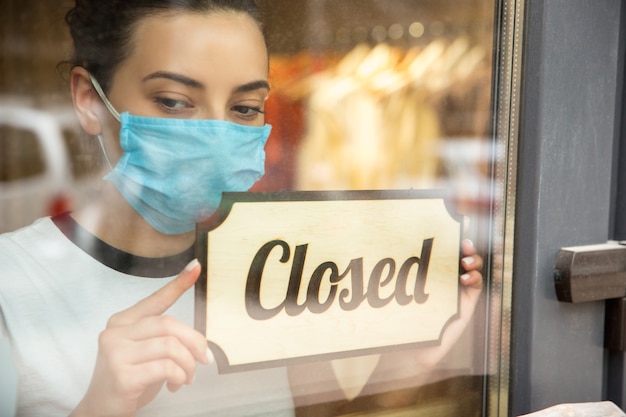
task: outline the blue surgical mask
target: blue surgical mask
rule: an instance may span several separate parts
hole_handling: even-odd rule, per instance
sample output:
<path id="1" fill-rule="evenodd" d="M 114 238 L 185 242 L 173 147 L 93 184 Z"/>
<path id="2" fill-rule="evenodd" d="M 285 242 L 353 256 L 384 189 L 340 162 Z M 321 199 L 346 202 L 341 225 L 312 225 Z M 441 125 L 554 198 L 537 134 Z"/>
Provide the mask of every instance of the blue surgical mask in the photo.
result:
<path id="1" fill-rule="evenodd" d="M 224 191 L 247 191 L 264 173 L 265 152 L 264 147 L 271 130 L 271 125 L 247 126 L 225 121 L 142 117 L 126 113 L 118 114 L 106 97 L 96 80 L 92 76 L 92 83 L 108 109 L 121 122 L 120 141 L 123 153 L 115 168 L 103 178 L 111 181 L 134 209 L 154 228 L 163 234 L 179 234 L 193 230 L 196 222 L 204 220 L 216 211 Z"/>

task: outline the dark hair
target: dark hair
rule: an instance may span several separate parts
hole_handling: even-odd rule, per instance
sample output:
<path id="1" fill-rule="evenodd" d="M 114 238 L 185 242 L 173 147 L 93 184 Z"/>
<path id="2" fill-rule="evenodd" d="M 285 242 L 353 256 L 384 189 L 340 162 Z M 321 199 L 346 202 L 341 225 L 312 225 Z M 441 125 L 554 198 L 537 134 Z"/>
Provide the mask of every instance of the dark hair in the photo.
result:
<path id="1" fill-rule="evenodd" d="M 246 13 L 252 17 L 263 32 L 261 13 L 254 0 L 76 0 L 75 6 L 67 12 L 65 19 L 69 27 L 73 43 L 73 51 L 69 61 L 71 67 L 81 66 L 88 70 L 99 82 L 106 92 L 112 76 L 118 66 L 130 54 L 130 45 L 136 24 L 142 18 L 163 13 L 180 11 L 201 13 L 228 12 Z"/>

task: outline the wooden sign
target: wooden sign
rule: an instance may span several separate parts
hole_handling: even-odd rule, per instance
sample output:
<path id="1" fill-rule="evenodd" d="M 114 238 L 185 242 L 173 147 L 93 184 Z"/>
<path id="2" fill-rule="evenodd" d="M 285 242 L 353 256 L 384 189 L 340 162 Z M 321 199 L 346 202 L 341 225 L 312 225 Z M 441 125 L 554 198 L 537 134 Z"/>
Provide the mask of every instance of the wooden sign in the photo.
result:
<path id="1" fill-rule="evenodd" d="M 225 193 L 219 209 L 209 220 L 198 225 L 198 258 L 203 266 L 203 274 L 196 286 L 196 328 L 205 333 L 221 373 L 283 365 L 296 361 L 354 356 L 417 345 L 438 343 L 446 325 L 458 315 L 460 293 L 458 281 L 460 256 L 461 222 L 447 208 L 444 199 L 428 192 L 412 191 L 344 191 L 333 192 Z"/>

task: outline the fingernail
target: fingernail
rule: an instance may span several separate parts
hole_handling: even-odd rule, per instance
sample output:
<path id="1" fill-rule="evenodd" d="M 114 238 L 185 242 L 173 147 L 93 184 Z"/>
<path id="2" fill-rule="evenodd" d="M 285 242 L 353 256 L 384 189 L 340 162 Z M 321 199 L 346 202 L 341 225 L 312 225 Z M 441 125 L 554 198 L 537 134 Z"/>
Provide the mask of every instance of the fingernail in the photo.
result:
<path id="1" fill-rule="evenodd" d="M 199 263 L 198 259 L 194 259 L 185 267 L 185 271 L 190 272 L 194 270 L 199 264 Z"/>
<path id="2" fill-rule="evenodd" d="M 462 260 L 463 263 L 467 266 L 473 265 L 474 263 L 475 262 L 473 257 L 471 256 L 467 256 L 469 257 L 464 257 Z"/>
<path id="3" fill-rule="evenodd" d="M 463 242 L 464 245 L 468 245 L 472 247 L 474 246 L 473 243 L 473 241 L 469 239 L 464 239 Z"/>
<path id="4" fill-rule="evenodd" d="M 470 274 L 469 274 L 465 273 L 467 274 L 462 274 L 460 277 L 461 280 L 466 281 L 470 278 Z"/>
<path id="5" fill-rule="evenodd" d="M 215 358 L 212 352 L 208 347 L 206 350 L 207 365 L 208 364 L 212 364 L 215 362 Z"/>

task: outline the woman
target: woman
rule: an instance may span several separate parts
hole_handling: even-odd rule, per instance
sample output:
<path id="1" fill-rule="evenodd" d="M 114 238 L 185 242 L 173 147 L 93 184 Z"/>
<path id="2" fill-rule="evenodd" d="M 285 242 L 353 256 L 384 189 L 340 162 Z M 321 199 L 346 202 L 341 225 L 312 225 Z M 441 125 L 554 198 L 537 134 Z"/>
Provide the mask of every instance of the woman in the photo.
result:
<path id="1" fill-rule="evenodd" d="M 79 0 L 66 16 L 75 46 L 70 79 L 73 104 L 84 131 L 99 138 L 111 170 L 105 177 L 101 193 L 92 204 L 71 214 L 39 220 L 29 227 L 0 237 L 0 338 L 10 343 L 17 376 L 17 415 L 129 416 L 140 410 L 147 415 L 293 415 L 293 406 L 284 368 L 222 376 L 211 363 L 204 335 L 193 329 L 193 285 L 201 270 L 193 257 L 194 223 L 212 214 L 223 191 L 246 191 L 263 172 L 263 147 L 270 130 L 264 123 L 264 102 L 268 94 L 268 55 L 256 6 L 251 0 L 114 0 Z M 481 280 L 476 266 L 468 267 L 469 285 Z"/>

